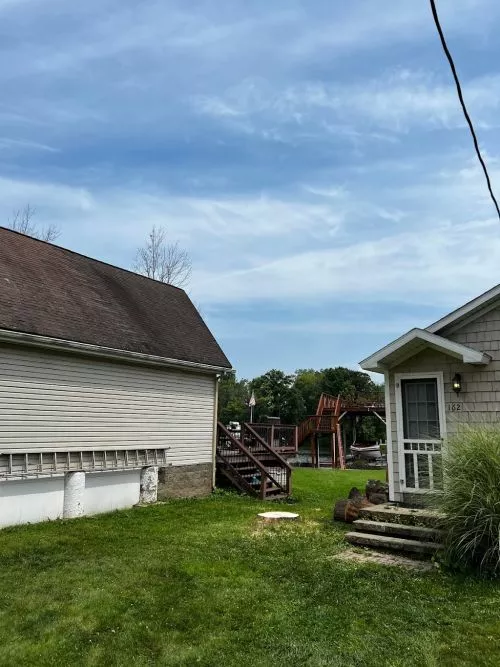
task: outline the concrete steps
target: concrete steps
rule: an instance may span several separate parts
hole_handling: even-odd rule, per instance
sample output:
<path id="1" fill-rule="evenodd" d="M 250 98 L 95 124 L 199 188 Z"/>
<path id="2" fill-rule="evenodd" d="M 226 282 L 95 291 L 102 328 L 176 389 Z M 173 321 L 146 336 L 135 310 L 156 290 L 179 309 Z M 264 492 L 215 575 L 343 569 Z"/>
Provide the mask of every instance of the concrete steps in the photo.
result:
<path id="1" fill-rule="evenodd" d="M 369 547 L 375 549 L 384 549 L 412 554 L 417 554 L 423 556 L 432 556 L 437 552 L 441 545 L 434 542 L 427 542 L 411 539 L 406 539 L 384 535 L 358 532 L 350 532 L 346 534 L 346 539 L 352 544 L 358 546 Z"/>
<path id="2" fill-rule="evenodd" d="M 360 518 L 353 522 L 353 530 L 345 535 L 347 540 L 354 545 L 379 550 L 387 550 L 405 553 L 422 558 L 432 556 L 443 547 L 444 532 L 440 529 L 443 516 L 431 510 L 400 507 L 388 504 L 367 507 L 362 509 L 359 514 Z"/>
<path id="3" fill-rule="evenodd" d="M 390 522 L 372 521 L 362 519 L 358 519 L 352 524 L 357 532 L 376 534 L 423 541 L 432 542 L 440 542 L 442 539 L 442 531 L 432 528 L 408 525 L 398 524 Z"/>
<path id="4" fill-rule="evenodd" d="M 444 518 L 444 516 L 432 510 L 426 509 L 402 507 L 388 503 L 388 504 L 370 506 L 361 510 L 359 516 L 362 519 L 385 522 L 396 523 L 402 525 L 410 525 L 427 527 L 432 528 L 439 528 L 440 524 Z"/>

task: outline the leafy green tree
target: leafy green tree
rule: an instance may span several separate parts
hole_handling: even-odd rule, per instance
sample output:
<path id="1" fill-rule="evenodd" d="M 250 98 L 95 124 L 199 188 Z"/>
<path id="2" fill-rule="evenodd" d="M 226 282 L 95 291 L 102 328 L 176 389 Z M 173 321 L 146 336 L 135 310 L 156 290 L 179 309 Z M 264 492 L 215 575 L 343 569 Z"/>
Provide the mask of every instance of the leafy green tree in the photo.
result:
<path id="1" fill-rule="evenodd" d="M 328 368 L 321 371 L 323 377 L 322 384 L 322 391 L 335 396 L 340 396 L 347 401 L 368 400 L 375 401 L 381 399 L 381 387 L 375 383 L 367 373 L 350 369 L 343 367 L 336 367 L 334 368 Z"/>
<path id="2" fill-rule="evenodd" d="M 222 377 L 219 384 L 218 413 L 218 420 L 227 425 L 231 421 L 235 421 L 244 422 L 249 420 L 249 410 L 248 406 L 249 390 L 247 379 L 237 380 L 235 374 L 231 373 Z"/>
<path id="3" fill-rule="evenodd" d="M 301 395 L 304 403 L 304 414 L 300 416 L 303 418 L 309 415 L 315 414 L 320 396 L 323 390 L 323 372 L 312 369 L 297 369 L 295 379 L 295 387 Z"/>
<path id="4" fill-rule="evenodd" d="M 293 375 L 288 375 L 281 371 L 276 369 L 272 369 L 263 375 L 256 378 L 251 382 L 251 389 L 254 390 L 256 398 L 256 408 L 255 413 L 257 418 L 261 419 L 267 416 L 273 416 L 280 417 L 284 423 L 296 423 L 304 412 L 304 402 L 300 391 L 294 386 L 295 378 Z"/>

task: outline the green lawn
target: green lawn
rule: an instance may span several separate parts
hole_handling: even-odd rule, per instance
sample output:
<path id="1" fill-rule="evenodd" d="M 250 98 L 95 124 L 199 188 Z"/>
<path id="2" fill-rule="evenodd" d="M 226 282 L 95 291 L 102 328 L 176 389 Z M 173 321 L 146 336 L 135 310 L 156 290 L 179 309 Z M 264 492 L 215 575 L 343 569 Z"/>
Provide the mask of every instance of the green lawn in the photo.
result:
<path id="1" fill-rule="evenodd" d="M 331 558 L 346 546 L 343 540 L 344 527 L 329 522 L 334 499 L 344 496 L 353 484 L 362 487 L 369 474 L 363 471 L 298 470 L 294 471 L 295 510 L 301 514 L 300 523 L 261 526 L 256 519 L 257 512 L 271 505 L 234 495 L 216 495 L 206 500 L 178 501 L 91 518 L 8 529 L 0 532 L 0 665 L 94 665 L 259 666 L 402 665 L 500 665 L 500 587 L 494 583 L 458 579 L 438 572 L 414 573 L 384 566 L 353 564 Z"/>

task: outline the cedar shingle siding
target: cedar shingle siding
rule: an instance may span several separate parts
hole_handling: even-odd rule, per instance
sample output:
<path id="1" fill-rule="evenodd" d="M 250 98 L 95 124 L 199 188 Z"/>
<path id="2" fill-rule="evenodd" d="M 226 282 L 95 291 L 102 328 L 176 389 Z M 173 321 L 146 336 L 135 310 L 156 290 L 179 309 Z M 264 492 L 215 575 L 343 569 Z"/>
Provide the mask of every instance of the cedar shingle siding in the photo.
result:
<path id="1" fill-rule="evenodd" d="M 444 329 L 438 333 L 451 340 L 489 354 L 492 358 L 490 363 L 483 367 L 464 364 L 444 354 L 431 350 L 423 351 L 390 370 L 391 430 L 392 434 L 395 493 L 395 500 L 406 500 L 400 492 L 400 482 L 399 465 L 403 465 L 398 458 L 395 394 L 395 374 L 443 371 L 446 424 L 447 434 L 451 435 L 456 431 L 458 423 L 487 424 L 500 423 L 500 305 L 460 327 L 456 326 L 452 329 Z M 460 373 L 462 380 L 462 390 L 458 396 L 453 391 L 451 383 L 455 373 Z M 450 404 L 460 405 L 460 411 L 449 410 Z"/>
<path id="2" fill-rule="evenodd" d="M 0 328 L 150 355 L 226 368 L 230 368 L 229 362 L 185 292 L 181 289 L 152 280 L 145 277 L 0 227 Z"/>

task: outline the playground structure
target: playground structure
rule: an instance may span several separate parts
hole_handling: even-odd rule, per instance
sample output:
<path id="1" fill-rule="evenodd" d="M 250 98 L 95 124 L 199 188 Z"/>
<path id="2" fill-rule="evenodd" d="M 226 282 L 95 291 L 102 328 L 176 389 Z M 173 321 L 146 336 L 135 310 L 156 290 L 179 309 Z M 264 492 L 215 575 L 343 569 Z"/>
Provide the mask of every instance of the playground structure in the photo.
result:
<path id="1" fill-rule="evenodd" d="M 297 426 L 272 423 L 268 424 L 251 424 L 252 428 L 277 452 L 286 457 L 299 454 L 299 449 L 309 446 L 310 454 L 310 463 L 312 467 L 328 467 L 345 469 L 346 465 L 346 448 L 343 435 L 343 425 L 347 419 L 353 418 L 355 422 L 360 418 L 368 416 L 375 416 L 385 424 L 385 404 L 366 401 L 350 401 L 324 393 L 319 398 L 316 414 L 307 417 Z M 327 460 L 320 456 L 320 439 L 329 437 L 329 455 Z M 353 451 L 360 452 L 364 451 L 373 453 L 374 446 L 353 445 Z M 354 435 L 356 430 L 354 426 Z"/>

